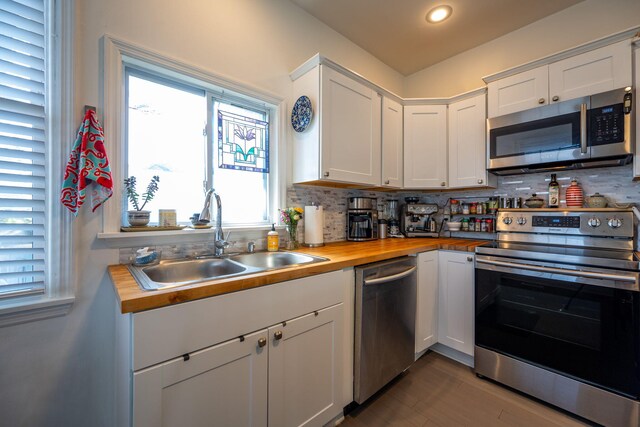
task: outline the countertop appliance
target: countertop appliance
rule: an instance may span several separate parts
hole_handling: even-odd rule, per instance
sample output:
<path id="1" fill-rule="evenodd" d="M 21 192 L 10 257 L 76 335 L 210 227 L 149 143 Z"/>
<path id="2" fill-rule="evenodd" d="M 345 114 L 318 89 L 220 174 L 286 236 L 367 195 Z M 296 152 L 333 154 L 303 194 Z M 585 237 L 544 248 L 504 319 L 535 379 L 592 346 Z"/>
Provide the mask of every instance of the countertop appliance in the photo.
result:
<path id="1" fill-rule="evenodd" d="M 401 232 L 407 237 L 439 237 L 438 225 L 433 217 L 438 211 L 438 204 L 414 203 L 408 203 L 401 206 L 400 224 Z"/>
<path id="2" fill-rule="evenodd" d="M 365 197 L 348 197 L 347 224 L 347 240 L 354 241 L 363 241 L 376 240 L 378 237 L 378 222 L 377 199 Z"/>
<path id="3" fill-rule="evenodd" d="M 634 213 L 630 210 L 604 209 L 506 209 L 499 212 L 497 218 L 497 241 L 476 249 L 475 342 L 475 373 L 502 383 L 600 424 L 631 427 L 640 425 L 640 262 L 634 250 L 636 243 Z"/>
<path id="4" fill-rule="evenodd" d="M 416 257 L 407 256 L 356 268 L 354 384 L 354 400 L 358 403 L 362 403 L 395 377 L 408 368 L 414 362 L 415 338 L 416 291 L 417 282 Z"/>
<path id="5" fill-rule="evenodd" d="M 632 144 L 633 120 L 631 97 L 631 88 L 625 88 L 549 105 L 489 119 L 487 128 L 488 162 L 488 170 L 497 175 L 504 175 L 551 170 L 611 166 L 625 164 L 631 161 L 634 149 Z"/>

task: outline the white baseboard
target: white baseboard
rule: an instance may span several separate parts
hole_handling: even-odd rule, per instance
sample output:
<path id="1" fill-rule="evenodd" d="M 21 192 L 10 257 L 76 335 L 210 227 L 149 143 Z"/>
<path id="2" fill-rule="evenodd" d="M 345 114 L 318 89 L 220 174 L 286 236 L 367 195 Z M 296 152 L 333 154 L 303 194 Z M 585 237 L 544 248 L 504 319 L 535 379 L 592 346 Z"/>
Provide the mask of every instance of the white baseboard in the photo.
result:
<path id="1" fill-rule="evenodd" d="M 451 348 L 440 343 L 436 343 L 428 349 L 456 361 L 472 368 L 474 367 L 474 357 L 467 354 Z"/>

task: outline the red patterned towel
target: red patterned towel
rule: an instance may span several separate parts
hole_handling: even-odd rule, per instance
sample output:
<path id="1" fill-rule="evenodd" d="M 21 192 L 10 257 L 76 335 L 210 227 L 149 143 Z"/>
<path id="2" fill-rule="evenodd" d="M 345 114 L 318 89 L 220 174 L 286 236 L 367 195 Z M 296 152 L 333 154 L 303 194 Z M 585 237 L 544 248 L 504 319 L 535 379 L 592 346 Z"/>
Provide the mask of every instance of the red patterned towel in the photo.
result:
<path id="1" fill-rule="evenodd" d="M 87 191 L 90 191 L 92 211 L 96 209 L 112 196 L 113 183 L 108 160 L 104 145 L 103 130 L 97 119 L 95 110 L 87 110 L 83 122 L 79 128 L 77 138 L 72 149 L 64 174 L 64 180 L 60 200 L 76 217 L 79 210 L 84 203 Z"/>

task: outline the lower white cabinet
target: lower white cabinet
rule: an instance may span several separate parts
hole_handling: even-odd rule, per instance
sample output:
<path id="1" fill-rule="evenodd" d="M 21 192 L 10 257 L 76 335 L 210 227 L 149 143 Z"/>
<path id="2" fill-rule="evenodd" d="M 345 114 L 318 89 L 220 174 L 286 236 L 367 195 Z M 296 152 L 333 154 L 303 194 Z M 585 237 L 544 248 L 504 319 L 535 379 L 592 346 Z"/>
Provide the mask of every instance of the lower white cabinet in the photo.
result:
<path id="1" fill-rule="evenodd" d="M 417 254 L 417 297 L 415 339 L 415 353 L 417 354 L 422 352 L 430 347 L 438 341 L 437 329 L 438 321 L 438 251 L 431 251 Z"/>
<path id="2" fill-rule="evenodd" d="M 446 346 L 471 356 L 474 352 L 474 254 L 466 252 L 438 251 L 438 275 L 439 279 L 438 300 L 438 342 Z"/>

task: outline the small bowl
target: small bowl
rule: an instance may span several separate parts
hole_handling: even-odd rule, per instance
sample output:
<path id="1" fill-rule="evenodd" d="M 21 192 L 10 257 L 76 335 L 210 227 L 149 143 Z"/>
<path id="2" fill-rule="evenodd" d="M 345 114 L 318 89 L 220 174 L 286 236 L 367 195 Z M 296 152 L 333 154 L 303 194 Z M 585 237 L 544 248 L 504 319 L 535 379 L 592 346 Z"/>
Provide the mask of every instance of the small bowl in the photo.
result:
<path id="1" fill-rule="evenodd" d="M 587 206 L 591 208 L 603 208 L 607 207 L 608 203 L 608 201 L 605 196 L 602 195 L 598 193 L 595 193 L 595 194 L 586 198 Z"/>
<path id="2" fill-rule="evenodd" d="M 448 222 L 447 225 L 449 231 L 460 231 L 461 227 L 461 222 Z"/>

